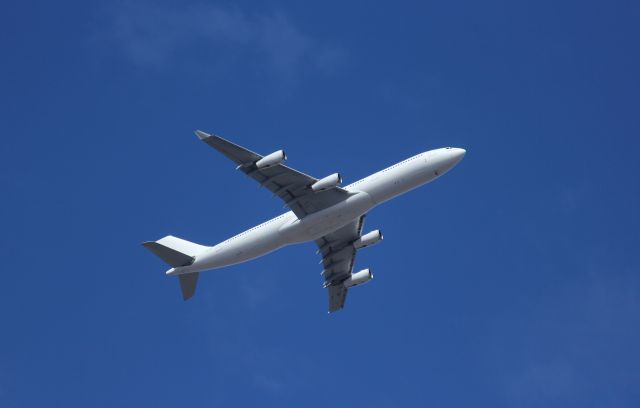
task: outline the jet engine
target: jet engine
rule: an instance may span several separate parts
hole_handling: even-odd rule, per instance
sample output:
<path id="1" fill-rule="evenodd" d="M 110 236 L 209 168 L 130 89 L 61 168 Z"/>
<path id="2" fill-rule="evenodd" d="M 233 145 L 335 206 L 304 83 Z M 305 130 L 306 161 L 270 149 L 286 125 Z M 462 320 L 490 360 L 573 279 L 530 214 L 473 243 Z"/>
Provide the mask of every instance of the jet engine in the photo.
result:
<path id="1" fill-rule="evenodd" d="M 315 192 L 327 190 L 337 186 L 342 183 L 342 179 L 340 173 L 334 173 L 319 180 L 311 185 L 311 189 Z"/>
<path id="2" fill-rule="evenodd" d="M 263 158 L 254 163 L 258 169 L 266 168 L 274 166 L 279 164 L 287 158 L 284 150 L 280 150 L 263 157 Z"/>
<path id="3" fill-rule="evenodd" d="M 367 268 L 356 273 L 352 273 L 350 277 L 346 279 L 343 283 L 344 287 L 349 288 L 358 285 L 363 284 L 371 280 L 373 277 L 371 270 Z"/>
<path id="4" fill-rule="evenodd" d="M 355 249 L 359 249 L 373 245 L 379 242 L 384 238 L 380 230 L 374 230 L 362 236 L 355 241 L 354 240 L 353 246 Z"/>

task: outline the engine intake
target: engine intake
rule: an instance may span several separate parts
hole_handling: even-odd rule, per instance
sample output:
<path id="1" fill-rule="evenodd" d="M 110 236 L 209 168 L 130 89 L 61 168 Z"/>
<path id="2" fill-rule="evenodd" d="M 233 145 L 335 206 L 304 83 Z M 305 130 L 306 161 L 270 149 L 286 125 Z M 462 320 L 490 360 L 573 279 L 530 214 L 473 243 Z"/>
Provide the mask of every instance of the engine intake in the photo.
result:
<path id="1" fill-rule="evenodd" d="M 319 180 L 311 185 L 311 189 L 316 192 L 321 191 L 327 190 L 335 187 L 342 183 L 342 179 L 340 173 L 334 173 Z"/>
<path id="2" fill-rule="evenodd" d="M 355 249 L 359 249 L 370 246 L 374 245 L 382 240 L 383 236 L 380 230 L 375 230 L 363 235 L 354 242 L 353 245 Z"/>
<path id="3" fill-rule="evenodd" d="M 369 282 L 373 277 L 372 271 L 368 268 L 355 273 L 352 273 L 351 276 L 344 281 L 343 284 L 345 288 L 349 288 L 355 286 Z"/>
<path id="4" fill-rule="evenodd" d="M 286 156 L 284 150 L 279 150 L 268 155 L 257 161 L 255 164 L 258 169 L 266 168 L 274 166 L 279 164 L 288 158 Z"/>

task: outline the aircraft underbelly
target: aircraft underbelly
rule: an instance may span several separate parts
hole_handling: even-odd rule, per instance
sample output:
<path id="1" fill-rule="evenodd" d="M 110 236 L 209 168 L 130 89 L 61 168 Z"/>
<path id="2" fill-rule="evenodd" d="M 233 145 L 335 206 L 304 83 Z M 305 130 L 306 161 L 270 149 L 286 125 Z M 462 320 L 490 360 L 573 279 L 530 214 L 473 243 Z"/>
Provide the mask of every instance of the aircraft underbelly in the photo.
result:
<path id="1" fill-rule="evenodd" d="M 346 200 L 326 209 L 320 211 L 309 215 L 300 220 L 300 218 L 284 225 L 280 229 L 280 234 L 287 243 L 294 243 L 311 241 L 317 239 L 346 225 L 361 216 L 374 206 L 375 204 L 369 195 L 363 192 L 358 192 L 350 197 Z"/>
<path id="2" fill-rule="evenodd" d="M 393 168 L 389 170 L 385 170 L 375 174 L 366 179 L 355 187 L 360 191 L 368 193 L 377 205 L 413 189 L 434 179 L 433 168 L 428 164 L 426 159 L 413 161 L 405 167 Z"/>
<path id="3" fill-rule="evenodd" d="M 199 270 L 214 269 L 236 264 L 251 260 L 276 250 L 287 244 L 278 233 L 279 223 L 254 230 L 249 230 L 211 248 L 208 252 L 197 259 L 193 266 Z"/>

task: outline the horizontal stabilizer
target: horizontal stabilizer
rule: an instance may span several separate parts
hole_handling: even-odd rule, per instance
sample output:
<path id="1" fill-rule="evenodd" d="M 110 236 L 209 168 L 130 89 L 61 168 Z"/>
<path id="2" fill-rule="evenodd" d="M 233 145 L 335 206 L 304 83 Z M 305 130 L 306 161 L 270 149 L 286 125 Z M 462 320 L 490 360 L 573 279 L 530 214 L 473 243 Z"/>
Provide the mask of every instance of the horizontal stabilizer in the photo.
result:
<path id="1" fill-rule="evenodd" d="M 174 267 L 178 267 L 191 265 L 195 261 L 195 256 L 205 251 L 208 247 L 197 244 L 172 236 L 167 236 L 157 241 L 152 241 L 143 243 L 144 246 L 171 266 Z"/>
<path id="2" fill-rule="evenodd" d="M 190 265 L 194 262 L 194 257 L 185 254 L 165 246 L 156 242 L 144 242 L 143 244 L 144 246 L 168 264 L 173 267 L 178 267 Z"/>
<path id="3" fill-rule="evenodd" d="M 194 296 L 199 275 L 197 271 L 196 273 L 191 273 L 179 275 L 179 279 L 183 298 L 185 301 L 189 299 Z"/>

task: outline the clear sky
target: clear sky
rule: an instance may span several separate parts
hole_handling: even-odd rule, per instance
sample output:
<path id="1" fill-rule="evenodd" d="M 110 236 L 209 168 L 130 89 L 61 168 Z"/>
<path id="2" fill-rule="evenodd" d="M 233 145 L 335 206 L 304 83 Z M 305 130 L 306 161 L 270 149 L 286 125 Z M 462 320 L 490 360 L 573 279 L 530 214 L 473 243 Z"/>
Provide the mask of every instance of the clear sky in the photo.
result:
<path id="1" fill-rule="evenodd" d="M 640 407 L 640 153 L 639 76 L 640 7 L 638 1 L 467 1 L 427 2 L 368 1 L 275 2 L 35 1 L 4 1 L 0 18 L 0 187 L 2 282 L 0 286 L 0 407 L 164 407 L 209 406 L 400 407 Z M 196 298 L 183 303 L 176 279 L 163 276 L 167 267 L 139 244 L 171 234 L 210 246 L 282 212 L 282 203 L 234 170 L 233 164 L 198 140 L 191 132 L 198 128 L 219 134 L 263 154 L 285 148 L 292 166 L 317 177 L 339 171 L 349 183 L 420 152 L 449 145 L 468 149 L 465 160 L 444 178 L 371 211 L 364 229 L 382 229 L 385 242 L 359 253 L 355 268 L 373 267 L 375 280 L 351 291 L 345 310 L 329 316 L 314 244 L 288 247 L 256 261 L 201 275 Z"/>

